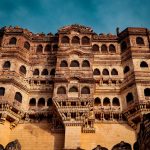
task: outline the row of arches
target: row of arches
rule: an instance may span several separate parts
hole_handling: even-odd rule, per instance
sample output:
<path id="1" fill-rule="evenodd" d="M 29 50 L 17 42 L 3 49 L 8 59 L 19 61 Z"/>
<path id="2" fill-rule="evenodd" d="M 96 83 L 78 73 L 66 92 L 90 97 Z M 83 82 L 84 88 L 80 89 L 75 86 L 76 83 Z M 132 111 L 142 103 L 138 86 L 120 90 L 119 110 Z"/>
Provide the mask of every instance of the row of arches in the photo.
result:
<path id="1" fill-rule="evenodd" d="M 100 48 L 99 45 L 95 44 L 92 46 L 92 50 L 95 52 L 97 52 L 101 51 L 101 53 L 106 53 L 110 52 L 111 53 L 116 53 L 116 47 L 112 44 L 108 45 L 110 46 L 108 48 L 106 44 L 103 44 Z"/>
<path id="2" fill-rule="evenodd" d="M 96 76 L 101 75 L 101 73 L 99 69 L 97 68 L 95 68 L 93 72 L 93 76 L 94 75 Z M 110 75 L 110 73 L 108 69 L 104 69 L 103 68 L 102 75 Z M 117 70 L 113 68 L 111 71 L 111 75 L 118 75 L 118 71 Z"/>
<path id="3" fill-rule="evenodd" d="M 70 64 L 70 67 L 80 67 L 80 65 L 79 61 L 75 60 L 72 60 Z M 82 67 L 90 67 L 90 64 L 88 60 L 83 60 L 82 63 Z M 60 67 L 68 67 L 68 64 L 66 60 L 62 60 L 60 64 Z"/>
<path id="4" fill-rule="evenodd" d="M 51 76 L 55 75 L 55 69 L 53 69 L 55 68 L 51 69 L 50 74 L 48 70 L 49 69 L 44 69 L 40 72 L 42 73 L 40 73 L 39 69 L 36 68 L 33 72 L 33 75 L 37 75 L 36 76 L 41 74 L 42 75 L 53 75 Z"/>
<path id="5" fill-rule="evenodd" d="M 44 48 L 42 44 L 39 44 L 36 49 L 36 52 L 41 53 L 42 53 L 44 49 L 44 52 L 51 52 L 53 49 L 53 51 L 57 51 L 58 49 L 58 45 L 57 44 L 51 45 L 52 44 L 47 44 Z M 17 43 L 17 38 L 16 37 L 12 37 L 9 41 L 9 45 L 16 45 Z M 30 50 L 30 46 L 31 47 L 29 42 L 27 41 L 25 41 L 23 46 L 25 49 Z"/>
<path id="6" fill-rule="evenodd" d="M 20 92 L 16 92 L 14 98 L 15 100 L 21 103 L 22 103 L 22 94 Z M 0 96 L 4 96 L 5 94 L 5 88 L 4 87 L 0 87 Z"/>
<path id="7" fill-rule="evenodd" d="M 145 61 L 141 61 L 140 64 L 140 68 L 148 68 L 149 67 L 147 62 Z M 125 66 L 124 69 L 124 74 L 125 74 L 130 71 L 130 67 L 129 66 Z"/>
<path id="8" fill-rule="evenodd" d="M 66 94 L 66 88 L 64 86 L 60 86 L 59 88 L 58 86 L 57 93 L 58 94 Z M 86 86 L 84 87 L 82 87 L 81 90 L 81 94 L 90 94 L 90 88 Z M 79 91 L 77 87 L 76 86 L 72 86 L 69 90 L 69 92 L 78 92 Z"/>
<path id="9" fill-rule="evenodd" d="M 97 106 L 104 104 L 102 105 L 105 106 L 120 106 L 120 102 L 118 98 L 116 97 L 113 98 L 112 101 L 107 97 L 104 98 L 102 102 L 101 99 L 98 97 L 97 96 L 94 100 L 94 105 Z"/>
<path id="10" fill-rule="evenodd" d="M 48 106 L 49 106 L 49 107 L 53 105 L 53 103 L 52 98 L 50 98 L 46 100 L 46 99 L 42 97 L 43 98 L 39 98 L 37 101 L 35 98 L 31 98 L 29 101 L 29 106 L 32 106 L 30 107 L 35 106 L 41 107 Z"/>
<path id="11" fill-rule="evenodd" d="M 90 43 L 90 38 L 86 36 L 82 37 L 81 39 L 77 36 L 73 36 L 71 39 L 67 36 L 63 36 L 61 39 L 61 43 L 66 44 L 72 43 L 73 44 L 80 44 L 81 43 L 83 45 L 89 45 Z"/>
<path id="12" fill-rule="evenodd" d="M 136 44 L 142 46 L 140 45 L 144 45 L 144 39 L 141 37 L 136 37 Z M 128 46 L 127 47 L 127 42 L 125 41 L 124 40 L 121 44 L 121 52 L 125 52 L 123 51 L 127 50 Z"/>

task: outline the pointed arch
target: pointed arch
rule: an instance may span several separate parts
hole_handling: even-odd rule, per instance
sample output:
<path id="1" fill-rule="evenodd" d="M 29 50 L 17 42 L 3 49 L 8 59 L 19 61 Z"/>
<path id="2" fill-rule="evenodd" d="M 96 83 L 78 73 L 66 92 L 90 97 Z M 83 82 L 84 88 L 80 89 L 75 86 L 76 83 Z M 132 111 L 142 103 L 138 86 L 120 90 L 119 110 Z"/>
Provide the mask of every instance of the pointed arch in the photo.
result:
<path id="1" fill-rule="evenodd" d="M 118 71 L 117 70 L 113 68 L 111 72 L 111 75 L 118 75 Z"/>
<path id="2" fill-rule="evenodd" d="M 4 96 L 5 94 L 5 88 L 4 87 L 0 87 L 0 96 Z"/>
<path id="3" fill-rule="evenodd" d="M 68 64 L 66 60 L 62 60 L 60 64 L 60 67 L 68 67 Z"/>
<path id="4" fill-rule="evenodd" d="M 47 52 L 51 52 L 51 45 L 49 44 L 48 43 L 45 47 L 44 51 Z"/>
<path id="5" fill-rule="evenodd" d="M 78 88 L 76 86 L 72 86 L 69 90 L 69 92 L 78 92 Z"/>
<path id="6" fill-rule="evenodd" d="M 83 37 L 82 38 L 82 45 L 89 45 L 90 43 L 90 38 L 86 36 L 85 36 Z"/>
<path id="7" fill-rule="evenodd" d="M 144 41 L 142 37 L 137 37 L 136 40 L 136 44 L 143 45 L 144 45 Z"/>
<path id="8" fill-rule="evenodd" d="M 39 75 L 39 69 L 35 69 L 33 73 L 33 75 Z"/>
<path id="9" fill-rule="evenodd" d="M 43 69 L 42 73 L 40 74 L 43 75 L 48 75 L 49 73 L 47 69 Z"/>
<path id="10" fill-rule="evenodd" d="M 114 53 L 116 53 L 116 49 L 114 45 L 112 44 L 110 44 L 109 47 L 109 52 Z"/>
<path id="11" fill-rule="evenodd" d="M 45 105 L 45 99 L 44 98 L 40 98 L 38 101 L 38 107 L 44 107 Z"/>
<path id="12" fill-rule="evenodd" d="M 68 36 L 63 36 L 61 39 L 61 43 L 66 44 L 67 44 L 71 41 L 70 40 Z"/>
<path id="13" fill-rule="evenodd" d="M 105 75 L 109 75 L 109 73 L 108 69 L 103 69 L 103 70 L 102 74 Z"/>
<path id="14" fill-rule="evenodd" d="M 37 46 L 36 52 L 38 53 L 42 53 L 43 51 L 43 46 L 41 44 Z"/>
<path id="15" fill-rule="evenodd" d="M 57 93 L 58 94 L 66 94 L 66 88 L 64 86 L 60 86 L 59 88 L 58 86 Z"/>
<path id="16" fill-rule="evenodd" d="M 28 41 L 25 41 L 24 44 L 24 48 L 28 50 L 30 49 L 30 45 Z"/>
<path id="17" fill-rule="evenodd" d="M 8 69 L 12 66 L 11 65 L 10 61 L 5 61 L 3 65 L 3 69 Z"/>
<path id="18" fill-rule="evenodd" d="M 86 86 L 81 89 L 81 94 L 90 94 L 90 88 Z"/>
<path id="19" fill-rule="evenodd" d="M 77 36 L 75 36 L 73 37 L 71 42 L 73 43 L 71 44 L 80 44 L 80 38 Z"/>
<path id="20" fill-rule="evenodd" d="M 143 61 L 140 63 L 140 67 L 143 68 L 148 68 L 148 66 L 147 62 Z"/>
<path id="21" fill-rule="evenodd" d="M 99 50 L 99 46 L 96 44 L 95 43 L 92 47 L 92 49 L 94 52 L 98 52 Z"/>
<path id="22" fill-rule="evenodd" d="M 99 69 L 97 68 L 95 69 L 94 70 L 93 75 L 100 75 L 101 74 Z"/>
<path id="23" fill-rule="evenodd" d="M 83 60 L 82 65 L 82 67 L 90 67 L 90 64 L 88 60 Z"/>
<path id="24" fill-rule="evenodd" d="M 101 47 L 101 52 L 104 53 L 108 53 L 107 47 L 104 43 Z"/>
<path id="25" fill-rule="evenodd" d="M 21 103 L 22 103 L 22 94 L 20 92 L 16 92 L 15 95 L 14 99 Z"/>
<path id="26" fill-rule="evenodd" d="M 19 72 L 25 75 L 26 75 L 26 71 L 27 73 L 26 68 L 24 65 L 21 65 L 19 69 Z"/>
<path id="27" fill-rule="evenodd" d="M 9 44 L 12 45 L 16 45 L 17 41 L 16 37 L 12 37 L 9 41 Z"/>
<path id="28" fill-rule="evenodd" d="M 79 67 L 80 66 L 78 61 L 76 60 L 72 60 L 70 64 L 70 67 Z"/>
<path id="29" fill-rule="evenodd" d="M 29 106 L 36 106 L 36 99 L 35 98 L 31 98 L 29 102 Z"/>

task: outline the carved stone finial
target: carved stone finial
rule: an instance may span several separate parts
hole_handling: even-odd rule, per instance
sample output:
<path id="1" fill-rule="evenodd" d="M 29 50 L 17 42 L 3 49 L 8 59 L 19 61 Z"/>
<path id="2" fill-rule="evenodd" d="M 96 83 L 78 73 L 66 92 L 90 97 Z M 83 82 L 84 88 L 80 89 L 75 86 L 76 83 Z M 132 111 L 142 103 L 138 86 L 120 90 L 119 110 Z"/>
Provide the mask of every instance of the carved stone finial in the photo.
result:
<path id="1" fill-rule="evenodd" d="M 114 146 L 113 146 L 112 150 L 132 150 L 131 145 L 130 144 L 123 141 L 121 141 L 121 142 L 117 144 Z"/>
<path id="2" fill-rule="evenodd" d="M 7 150 L 21 150 L 21 145 L 18 140 L 14 140 L 16 141 L 13 141 L 7 144 L 6 148 L 4 149 Z"/>
<path id="3" fill-rule="evenodd" d="M 0 150 L 4 150 L 3 144 L 2 146 L 0 143 Z"/>
<path id="4" fill-rule="evenodd" d="M 92 150 L 109 150 L 107 148 L 100 146 L 102 145 L 97 145 L 97 147 Z"/>

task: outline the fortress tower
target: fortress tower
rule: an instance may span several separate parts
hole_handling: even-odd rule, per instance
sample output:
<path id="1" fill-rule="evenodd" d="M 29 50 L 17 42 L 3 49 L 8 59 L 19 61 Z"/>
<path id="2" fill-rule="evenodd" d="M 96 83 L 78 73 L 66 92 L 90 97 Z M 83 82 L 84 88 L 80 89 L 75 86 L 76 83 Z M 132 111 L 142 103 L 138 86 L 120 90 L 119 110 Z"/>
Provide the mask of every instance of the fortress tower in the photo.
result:
<path id="1" fill-rule="evenodd" d="M 42 33 L 35 34 L 25 29 L 18 27 L 4 27 L 0 29 L 0 136 L 0 144 L 5 145 L 13 140 L 18 139 L 22 147 L 22 150 L 49 150 L 74 149 L 81 148 L 87 150 L 91 150 L 99 144 L 110 149 L 120 141 L 124 141 L 133 146 L 139 129 L 139 124 L 143 118 L 143 114 L 150 113 L 150 31 L 145 28 L 127 28 L 121 32 L 117 31 L 117 35 L 107 34 L 97 34 L 89 27 L 76 24 L 60 28 L 55 35 L 50 33 L 46 35 Z"/>

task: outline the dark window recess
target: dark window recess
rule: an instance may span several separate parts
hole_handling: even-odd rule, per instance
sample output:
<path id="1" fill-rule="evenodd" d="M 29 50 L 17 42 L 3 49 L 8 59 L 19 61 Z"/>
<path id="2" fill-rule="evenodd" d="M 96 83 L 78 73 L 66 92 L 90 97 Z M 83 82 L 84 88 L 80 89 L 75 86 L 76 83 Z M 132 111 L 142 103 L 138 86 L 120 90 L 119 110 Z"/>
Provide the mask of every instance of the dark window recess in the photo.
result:
<path id="1" fill-rule="evenodd" d="M 22 103 L 22 94 L 20 92 L 16 92 L 15 96 L 15 100 L 16 100 L 21 103 Z"/>

